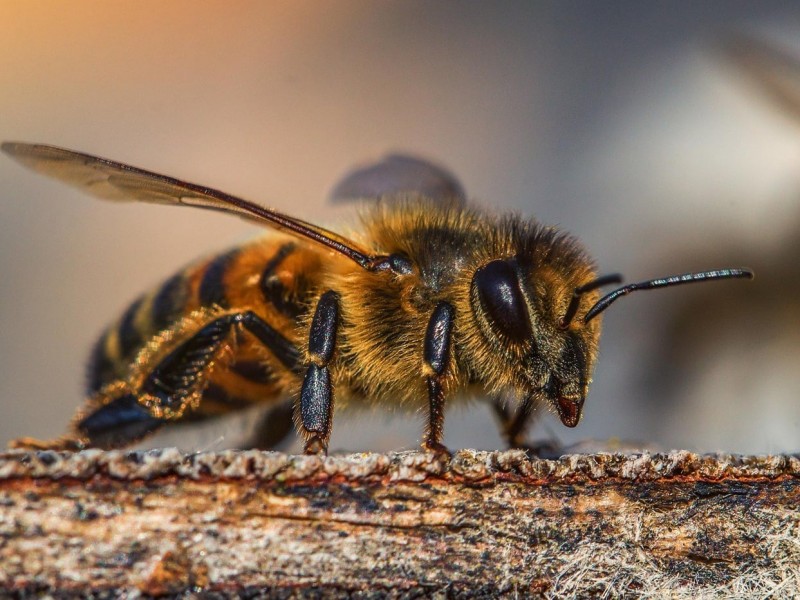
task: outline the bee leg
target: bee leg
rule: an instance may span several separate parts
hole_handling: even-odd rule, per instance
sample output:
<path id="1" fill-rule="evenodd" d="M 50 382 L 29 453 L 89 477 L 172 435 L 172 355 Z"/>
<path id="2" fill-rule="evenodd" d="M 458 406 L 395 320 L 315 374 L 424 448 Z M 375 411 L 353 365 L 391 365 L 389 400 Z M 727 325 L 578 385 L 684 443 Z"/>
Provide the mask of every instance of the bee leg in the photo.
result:
<path id="1" fill-rule="evenodd" d="M 532 396 L 527 396 L 522 402 L 515 412 L 510 410 L 500 396 L 492 398 L 492 405 L 500 423 L 503 435 L 509 447 L 513 449 L 526 447 L 524 440 L 525 431 L 530 422 L 534 406 L 534 401 Z"/>
<path id="2" fill-rule="evenodd" d="M 74 427 L 87 446 L 109 449 L 122 447 L 133 443 L 153 433 L 167 422 L 163 419 L 154 417 L 148 408 L 139 402 L 138 396 L 127 389 L 120 395 L 109 400 L 104 399 L 102 405 L 84 415 L 80 415 L 75 423 Z"/>
<path id="3" fill-rule="evenodd" d="M 82 440 L 68 436 L 62 436 L 52 440 L 41 440 L 30 437 L 17 438 L 8 442 L 8 449 L 14 449 L 30 451 L 67 451 L 76 452 L 82 450 L 86 447 L 86 443 Z"/>
<path id="4" fill-rule="evenodd" d="M 271 350 L 279 360 L 295 367 L 298 360 L 297 349 L 252 311 L 223 313 L 210 312 L 197 321 L 190 321 L 174 333 L 177 342 L 167 354 L 154 354 L 145 349 L 137 358 L 137 365 L 131 379 L 137 383 L 118 382 L 105 388 L 94 398 L 89 401 L 89 407 L 74 420 L 74 430 L 92 446 L 111 448 L 129 445 L 147 436 L 165 424 L 182 419 L 187 410 L 197 408 L 212 371 L 233 357 L 232 344 L 238 327 L 246 329 Z"/>
<path id="5" fill-rule="evenodd" d="M 565 453 L 564 447 L 555 440 L 530 443 L 525 441 L 525 431 L 530 424 L 535 404 L 534 396 L 529 396 L 522 401 L 516 411 L 511 411 L 501 397 L 495 397 L 491 400 L 493 408 L 502 428 L 502 433 L 508 444 L 509 448 L 525 450 L 531 456 L 540 458 L 555 459 Z"/>
<path id="6" fill-rule="evenodd" d="M 12 440 L 9 444 L 10 448 L 30 450 L 79 451 L 88 447 L 97 447 L 107 449 L 123 446 L 142 438 L 158 429 L 165 421 L 153 417 L 145 406 L 139 403 L 137 397 L 125 382 L 118 381 L 107 386 L 101 392 L 89 399 L 84 407 L 74 416 L 70 429 L 70 433 L 48 441 L 42 441 L 31 438 L 23 438 Z"/>
<path id="7" fill-rule="evenodd" d="M 429 400 L 429 419 L 423 447 L 428 450 L 449 455 L 447 448 L 442 444 L 445 395 L 444 384 L 450 359 L 451 337 L 455 311 L 450 303 L 440 302 L 434 310 L 428 323 L 424 343 L 424 365 L 423 370 L 426 377 Z"/>
<path id="8" fill-rule="evenodd" d="M 329 366 L 334 352 L 339 321 L 339 294 L 330 290 L 321 295 L 316 307 L 309 334 L 308 357 L 309 362 L 300 393 L 300 416 L 299 421 L 306 441 L 304 450 L 306 454 L 326 454 L 331 430 L 331 421 L 333 405 L 333 390 Z"/>
<path id="9" fill-rule="evenodd" d="M 113 382 L 88 401 L 88 406 L 73 420 L 73 429 L 92 446 L 107 448 L 127 446 L 151 434 L 168 422 L 181 419 L 189 406 L 198 402 L 211 369 L 229 346 L 234 327 L 243 315 L 211 313 L 196 321 L 188 320 L 175 331 L 172 346 L 166 354 L 145 350 L 137 356 L 129 382 Z"/>

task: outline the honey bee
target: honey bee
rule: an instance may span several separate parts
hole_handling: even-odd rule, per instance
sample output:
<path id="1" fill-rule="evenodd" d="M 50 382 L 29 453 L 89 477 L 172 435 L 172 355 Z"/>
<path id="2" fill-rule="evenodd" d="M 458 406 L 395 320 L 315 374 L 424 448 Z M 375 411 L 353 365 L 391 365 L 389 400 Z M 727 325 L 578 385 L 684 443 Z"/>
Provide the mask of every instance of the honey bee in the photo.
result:
<path id="1" fill-rule="evenodd" d="M 499 216 L 465 205 L 459 184 L 447 173 L 419 160 L 408 163 L 425 173 L 418 181 L 377 190 L 384 195 L 363 213 L 360 228 L 347 237 L 222 192 L 102 158 L 52 146 L 9 142 L 1 148 L 22 164 L 106 200 L 191 206 L 230 213 L 279 231 L 190 266 L 134 302 L 97 342 L 89 364 L 88 399 L 72 420 L 70 433 L 54 441 L 18 440 L 16 446 L 43 448 L 123 447 L 169 424 L 210 417 L 258 403 L 277 403 L 291 398 L 294 407 L 269 426 L 282 435 L 291 430 L 292 415 L 306 453 L 327 453 L 335 401 L 390 403 L 427 408 L 428 419 L 422 445 L 429 450 L 448 453 L 442 442 L 445 404 L 476 387 L 493 402 L 509 446 L 520 447 L 537 402 L 547 405 L 568 428 L 578 425 L 597 356 L 602 312 L 618 298 L 634 291 L 716 279 L 753 277 L 748 269 L 723 269 L 655 279 L 624 286 L 600 298 L 598 288 L 622 281 L 618 275 L 598 277 L 587 253 L 573 236 L 515 215 Z M 356 174 L 345 182 L 365 189 L 381 170 L 381 165 Z"/>

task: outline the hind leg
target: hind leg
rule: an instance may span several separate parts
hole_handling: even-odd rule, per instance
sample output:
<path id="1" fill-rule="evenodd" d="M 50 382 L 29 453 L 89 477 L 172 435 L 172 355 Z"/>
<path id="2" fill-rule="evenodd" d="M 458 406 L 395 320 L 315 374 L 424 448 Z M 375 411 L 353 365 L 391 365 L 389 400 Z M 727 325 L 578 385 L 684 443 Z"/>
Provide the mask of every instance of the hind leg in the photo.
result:
<path id="1" fill-rule="evenodd" d="M 136 358 L 129 379 L 110 384 L 89 400 L 73 419 L 70 434 L 49 442 L 40 442 L 26 438 L 12 442 L 12 446 L 36 449 L 78 449 L 84 447 L 116 448 L 129 445 L 144 438 L 168 423 L 177 421 L 199 407 L 204 389 L 215 369 L 227 367 L 235 356 L 236 330 L 245 329 L 262 343 L 282 362 L 292 364 L 299 360 L 296 348 L 268 324 L 250 311 L 240 312 L 201 310 L 180 321 L 176 326 L 154 337 Z"/>
<path id="2" fill-rule="evenodd" d="M 156 431 L 169 421 L 155 416 L 145 403 L 150 400 L 134 390 L 124 381 L 118 381 L 106 387 L 87 401 L 71 421 L 70 432 L 53 440 L 40 440 L 28 437 L 12 440 L 9 444 L 9 448 L 32 450 L 76 451 L 89 447 L 96 447 L 108 449 L 126 446 L 140 440 Z"/>
<path id="3" fill-rule="evenodd" d="M 330 368 L 336 345 L 337 331 L 340 324 L 339 305 L 339 294 L 330 290 L 321 295 L 316 307 L 309 334 L 308 363 L 301 390 L 297 414 L 298 428 L 305 440 L 304 450 L 306 454 L 326 454 L 331 432 L 333 405 L 333 386 Z"/>

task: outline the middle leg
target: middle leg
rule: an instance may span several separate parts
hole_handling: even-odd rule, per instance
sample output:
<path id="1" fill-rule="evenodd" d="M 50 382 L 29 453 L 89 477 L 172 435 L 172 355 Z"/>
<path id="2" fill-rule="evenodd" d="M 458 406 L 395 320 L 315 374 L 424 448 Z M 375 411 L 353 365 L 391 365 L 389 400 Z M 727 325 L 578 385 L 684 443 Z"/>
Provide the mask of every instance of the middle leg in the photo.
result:
<path id="1" fill-rule="evenodd" d="M 449 454 L 447 448 L 442 444 L 445 400 L 445 381 L 450 364 L 451 344 L 451 337 L 455 312 L 453 306 L 446 302 L 440 302 L 433 311 L 427 327 L 424 344 L 424 365 L 423 369 L 426 379 L 429 401 L 429 419 L 423 448 L 439 453 Z"/>
<path id="2" fill-rule="evenodd" d="M 339 295 L 330 289 L 321 295 L 316 307 L 310 330 L 308 348 L 308 364 L 301 390 L 299 412 L 299 428 L 306 439 L 304 450 L 306 454 L 326 454 L 330 437 L 333 406 L 333 388 L 329 366 L 332 360 L 336 344 L 336 337 L 340 319 L 339 312 Z"/>

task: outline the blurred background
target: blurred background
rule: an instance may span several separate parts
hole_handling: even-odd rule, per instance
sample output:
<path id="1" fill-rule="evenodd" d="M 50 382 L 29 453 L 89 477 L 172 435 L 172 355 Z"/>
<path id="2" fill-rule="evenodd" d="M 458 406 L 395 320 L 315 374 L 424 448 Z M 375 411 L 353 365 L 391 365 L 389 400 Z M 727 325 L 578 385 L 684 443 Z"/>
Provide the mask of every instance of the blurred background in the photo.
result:
<path id="1" fill-rule="evenodd" d="M 535 217 L 580 236 L 603 272 L 622 272 L 629 281 L 719 266 L 752 266 L 758 275 L 754 282 L 725 282 L 633 295 L 606 312 L 599 363 L 580 427 L 568 431 L 546 410 L 530 437 L 569 444 L 589 438 L 635 440 L 661 447 L 765 453 L 797 450 L 800 431 L 800 267 L 800 116 L 792 112 L 792 94 L 775 88 L 800 84 L 800 66 L 756 57 L 732 36 L 743 34 L 800 57 L 800 6 L 795 2 L 421 2 L 336 1 L 115 3 L 0 2 L 0 139 L 50 143 L 92 153 L 215 187 L 331 227 L 351 221 L 354 207 L 326 202 L 331 186 L 353 165 L 397 149 L 438 160 L 460 176 L 469 196 L 480 204 Z M 192 260 L 260 234 L 258 229 L 236 219 L 199 211 L 104 204 L 30 172 L 0 156 L 0 446 L 21 435 L 58 436 L 82 398 L 85 359 L 94 339 L 137 295 Z M 337 414 L 330 448 L 353 450 L 416 447 L 425 415 Z M 448 411 L 445 442 L 452 447 L 501 448 L 502 444 L 490 410 L 479 404 Z M 178 433 L 155 442 L 216 449 L 234 443 L 235 434 L 211 429 L 191 439 Z"/>

